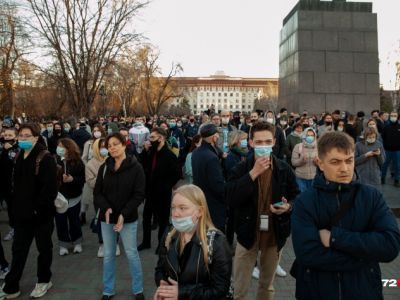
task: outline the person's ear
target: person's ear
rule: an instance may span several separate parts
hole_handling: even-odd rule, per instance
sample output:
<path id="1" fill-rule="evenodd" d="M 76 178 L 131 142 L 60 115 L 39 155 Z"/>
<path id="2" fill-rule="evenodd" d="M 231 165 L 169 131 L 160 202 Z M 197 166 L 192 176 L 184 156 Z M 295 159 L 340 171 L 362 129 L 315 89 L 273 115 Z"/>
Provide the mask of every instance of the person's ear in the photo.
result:
<path id="1" fill-rule="evenodd" d="M 317 164 L 319 168 L 323 173 L 324 170 L 324 165 L 322 160 L 318 157 L 317 158 Z"/>

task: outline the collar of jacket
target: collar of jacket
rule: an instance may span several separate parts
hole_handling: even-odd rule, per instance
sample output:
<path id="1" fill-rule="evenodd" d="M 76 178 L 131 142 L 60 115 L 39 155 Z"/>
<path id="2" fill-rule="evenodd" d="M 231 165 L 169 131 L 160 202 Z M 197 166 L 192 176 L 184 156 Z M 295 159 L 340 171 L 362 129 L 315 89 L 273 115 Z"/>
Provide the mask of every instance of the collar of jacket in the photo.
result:
<path id="1" fill-rule="evenodd" d="M 358 181 L 356 173 L 354 173 L 353 179 L 350 183 L 346 184 L 333 182 L 326 179 L 323 173 L 319 170 L 317 170 L 317 173 L 314 179 L 313 183 L 313 187 L 320 190 L 330 193 L 335 193 L 341 191 L 349 191 L 356 187 L 360 186 L 360 182 Z"/>
<path id="2" fill-rule="evenodd" d="M 203 147 L 212 151 L 213 152 L 219 157 L 219 153 L 217 147 L 212 145 L 211 144 L 204 141 L 203 141 L 200 147 Z"/>
<path id="3" fill-rule="evenodd" d="M 122 162 L 120 168 L 116 171 L 114 171 L 115 163 L 115 159 L 112 157 L 108 157 L 106 160 L 106 164 L 108 169 L 111 170 L 112 173 L 120 173 L 136 165 L 138 162 L 136 158 L 132 156 L 127 155 L 125 159 Z"/>
<path id="4" fill-rule="evenodd" d="M 28 157 L 36 157 L 41 151 L 46 150 L 46 147 L 41 144 L 42 143 L 37 142 L 36 143 L 29 154 Z M 25 151 L 23 150 L 21 150 L 21 153 L 23 157 Z"/>

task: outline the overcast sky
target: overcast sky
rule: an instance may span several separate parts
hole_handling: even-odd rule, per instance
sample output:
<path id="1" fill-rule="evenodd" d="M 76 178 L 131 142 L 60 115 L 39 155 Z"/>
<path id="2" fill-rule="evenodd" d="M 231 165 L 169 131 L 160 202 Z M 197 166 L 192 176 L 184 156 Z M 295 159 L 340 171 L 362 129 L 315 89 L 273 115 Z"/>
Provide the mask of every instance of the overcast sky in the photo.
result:
<path id="1" fill-rule="evenodd" d="M 183 76 L 209 76 L 219 70 L 224 70 L 227 75 L 247 77 L 278 77 L 279 71 L 279 32 L 282 26 L 282 20 L 298 1 L 294 0 L 153 0 L 141 13 L 138 29 L 148 38 L 151 43 L 159 47 L 161 54 L 161 63 L 164 73 L 168 72 L 172 61 L 181 63 L 184 69 Z M 378 13 L 379 49 L 381 83 L 388 89 L 394 87 L 396 70 L 395 62 L 400 60 L 400 29 L 399 24 L 400 0 L 372 0 L 374 12 Z M 372 2 L 364 0 L 358 2 Z"/>

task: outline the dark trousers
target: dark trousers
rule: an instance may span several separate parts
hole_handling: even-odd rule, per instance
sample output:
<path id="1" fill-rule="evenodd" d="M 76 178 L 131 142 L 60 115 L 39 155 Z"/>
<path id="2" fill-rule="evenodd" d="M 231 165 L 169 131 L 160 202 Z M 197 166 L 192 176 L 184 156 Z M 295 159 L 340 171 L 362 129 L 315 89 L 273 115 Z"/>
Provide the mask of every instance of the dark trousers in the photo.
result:
<path id="1" fill-rule="evenodd" d="M 55 220 L 56 220 L 57 234 L 60 246 L 65 248 L 69 247 L 72 243 L 76 245 L 81 243 L 82 239 L 82 232 L 80 218 L 80 206 L 81 208 L 80 201 L 78 204 L 70 208 L 63 214 L 56 213 Z"/>
<path id="2" fill-rule="evenodd" d="M 146 199 L 144 206 L 143 217 L 143 244 L 147 245 L 151 245 L 151 221 L 153 213 L 157 217 L 159 227 L 158 232 L 158 241 L 160 242 L 163 235 L 166 229 L 169 225 L 170 207 L 170 203 L 165 204 L 163 205 L 154 201 L 153 199 Z"/>
<path id="3" fill-rule="evenodd" d="M 19 291 L 19 282 L 21 278 L 33 239 L 35 238 L 37 249 L 39 253 L 37 260 L 37 271 L 38 283 L 49 283 L 52 274 L 50 268 L 51 268 L 53 253 L 52 235 L 54 228 L 54 223 L 52 219 L 51 221 L 45 222 L 41 224 L 15 224 L 14 230 L 14 237 L 12 247 L 12 257 L 11 268 L 5 279 L 5 285 L 3 289 L 5 293 L 15 293 Z"/>
<path id="4" fill-rule="evenodd" d="M 14 221 L 12 213 L 12 202 L 11 198 L 6 197 L 5 200 L 5 201 L 7 205 L 7 210 L 9 221 L 9 225 L 12 229 L 14 226 Z"/>
<path id="5" fill-rule="evenodd" d="M 9 264 L 6 259 L 5 256 L 3 247 L 1 241 L 1 234 L 0 237 L 0 267 L 2 270 L 8 267 L 9 265 Z"/>

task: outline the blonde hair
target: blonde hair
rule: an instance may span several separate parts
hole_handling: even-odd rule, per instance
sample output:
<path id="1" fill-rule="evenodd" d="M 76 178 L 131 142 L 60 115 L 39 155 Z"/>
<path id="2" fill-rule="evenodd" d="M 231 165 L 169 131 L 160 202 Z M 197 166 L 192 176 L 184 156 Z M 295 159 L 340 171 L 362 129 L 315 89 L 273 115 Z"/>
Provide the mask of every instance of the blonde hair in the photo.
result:
<path id="1" fill-rule="evenodd" d="M 238 144 L 240 140 L 245 139 L 247 139 L 248 136 L 246 132 L 239 130 L 235 131 L 233 131 L 229 132 L 229 148 L 231 148 Z"/>
<path id="2" fill-rule="evenodd" d="M 97 139 L 93 142 L 92 149 L 93 153 L 93 157 L 99 161 L 105 161 L 106 158 L 101 156 L 100 153 L 100 147 L 99 143 L 102 142 L 104 143 L 104 139 L 102 138 L 98 139 Z"/>
<path id="3" fill-rule="evenodd" d="M 210 214 L 208 208 L 205 196 L 202 190 L 198 186 L 191 184 L 180 186 L 173 194 L 173 197 L 178 194 L 187 199 L 195 205 L 200 209 L 202 213 L 198 221 L 197 226 L 196 233 L 200 241 L 203 252 L 203 257 L 207 268 L 208 268 L 208 252 L 207 231 L 211 229 L 213 230 L 217 230 L 211 220 Z M 165 246 L 169 249 L 170 242 L 172 237 L 177 234 L 180 234 L 174 227 L 168 234 L 165 242 Z"/>

